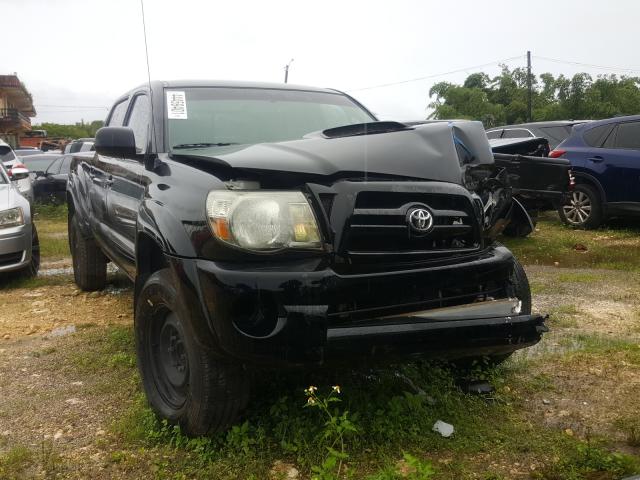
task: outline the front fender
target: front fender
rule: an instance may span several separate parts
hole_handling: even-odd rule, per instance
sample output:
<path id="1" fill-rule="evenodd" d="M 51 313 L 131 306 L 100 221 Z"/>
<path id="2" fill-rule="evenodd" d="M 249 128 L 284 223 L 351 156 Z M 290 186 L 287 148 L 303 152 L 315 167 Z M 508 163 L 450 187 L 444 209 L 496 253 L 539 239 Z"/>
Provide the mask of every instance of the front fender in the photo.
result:
<path id="1" fill-rule="evenodd" d="M 187 231 L 187 227 L 177 218 L 171 212 L 166 206 L 155 200 L 148 199 L 142 202 L 138 215 L 137 236 L 143 233 L 154 239 L 161 248 L 164 253 L 174 256 L 193 258 L 197 256 L 192 239 Z"/>

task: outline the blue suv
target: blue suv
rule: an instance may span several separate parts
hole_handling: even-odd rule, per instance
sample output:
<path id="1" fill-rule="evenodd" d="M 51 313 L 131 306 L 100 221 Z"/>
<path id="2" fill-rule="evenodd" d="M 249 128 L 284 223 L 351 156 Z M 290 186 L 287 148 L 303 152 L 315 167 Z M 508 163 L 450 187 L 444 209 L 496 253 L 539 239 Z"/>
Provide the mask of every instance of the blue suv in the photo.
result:
<path id="1" fill-rule="evenodd" d="M 640 213 L 640 115 L 619 117 L 576 125 L 568 138 L 557 146 L 548 156 L 555 158 L 562 157 L 570 160 L 576 183 L 575 189 L 558 208 L 560 218 L 568 225 L 587 229 L 596 228 L 609 216 L 631 215 Z"/>

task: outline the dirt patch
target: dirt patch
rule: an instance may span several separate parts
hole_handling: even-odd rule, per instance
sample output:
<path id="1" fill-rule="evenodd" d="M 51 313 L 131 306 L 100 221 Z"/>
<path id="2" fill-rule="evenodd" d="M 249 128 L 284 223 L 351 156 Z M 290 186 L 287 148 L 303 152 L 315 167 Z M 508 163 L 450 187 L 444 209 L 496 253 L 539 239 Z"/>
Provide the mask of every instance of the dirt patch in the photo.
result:
<path id="1" fill-rule="evenodd" d="M 131 289 L 127 286 L 123 286 L 121 280 L 102 291 L 86 293 L 79 290 L 70 281 L 66 284 L 28 289 L 23 288 L 13 289 L 9 292 L 0 294 L 0 339 L 6 341 L 13 338 L 18 340 L 24 336 L 45 334 L 58 327 L 66 325 L 80 325 L 89 323 L 97 325 L 105 325 L 115 321 L 132 321 Z"/>

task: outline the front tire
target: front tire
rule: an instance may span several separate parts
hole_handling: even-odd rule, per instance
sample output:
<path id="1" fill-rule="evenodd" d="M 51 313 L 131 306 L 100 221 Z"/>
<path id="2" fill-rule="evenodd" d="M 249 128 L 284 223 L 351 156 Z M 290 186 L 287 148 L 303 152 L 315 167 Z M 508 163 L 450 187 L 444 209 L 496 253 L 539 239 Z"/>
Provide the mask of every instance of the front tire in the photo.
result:
<path id="1" fill-rule="evenodd" d="M 530 315 L 532 311 L 532 303 L 530 285 L 525 271 L 521 264 L 514 257 L 513 262 L 513 267 L 511 272 L 507 289 L 508 296 L 518 298 L 521 302 L 520 315 Z M 455 366 L 463 370 L 469 370 L 473 367 L 481 366 L 493 368 L 498 366 L 511 357 L 512 352 L 477 357 L 470 357 L 454 362 Z"/>
<path id="2" fill-rule="evenodd" d="M 40 264 L 40 244 L 36 226 L 32 222 L 32 230 L 31 253 L 31 260 L 28 266 L 24 268 L 21 273 L 24 277 L 28 278 L 32 278 L 37 276 L 39 270 Z"/>
<path id="3" fill-rule="evenodd" d="M 204 320 L 186 307 L 177 292 L 170 269 L 163 269 L 152 274 L 146 281 L 137 298 L 135 316 L 135 333 L 138 362 L 144 388 L 151 407 L 157 416 L 181 427 L 183 433 L 190 436 L 206 435 L 227 429 L 234 421 L 240 411 L 247 404 L 249 384 L 247 374 L 241 366 L 223 362 L 214 357 L 209 349 L 198 341 L 192 322 Z"/>
<path id="4" fill-rule="evenodd" d="M 603 220 L 603 209 L 601 200 L 599 194 L 593 186 L 585 184 L 577 184 L 566 200 L 558 209 L 559 216 L 564 223 L 575 228 L 592 229 L 599 227 Z"/>
<path id="5" fill-rule="evenodd" d="M 84 238 L 77 215 L 73 214 L 69 220 L 68 228 L 69 230 L 69 240 L 73 263 L 74 276 L 75 282 L 80 289 L 84 291 L 91 291 L 100 290 L 104 288 L 106 284 L 106 268 L 107 260 L 100 248 L 93 239 Z"/>

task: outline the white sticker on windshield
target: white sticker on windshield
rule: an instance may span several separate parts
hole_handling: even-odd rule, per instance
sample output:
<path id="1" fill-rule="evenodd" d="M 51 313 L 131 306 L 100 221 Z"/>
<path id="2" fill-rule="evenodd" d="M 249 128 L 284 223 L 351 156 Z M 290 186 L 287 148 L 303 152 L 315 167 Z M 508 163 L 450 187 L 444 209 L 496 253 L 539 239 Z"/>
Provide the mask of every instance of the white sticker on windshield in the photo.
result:
<path id="1" fill-rule="evenodd" d="M 186 97 L 184 91 L 167 91 L 167 99 L 168 119 L 188 119 L 187 112 Z"/>

